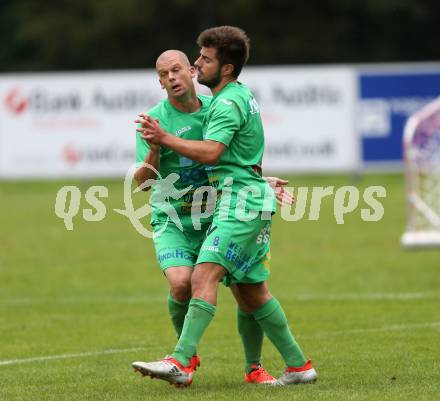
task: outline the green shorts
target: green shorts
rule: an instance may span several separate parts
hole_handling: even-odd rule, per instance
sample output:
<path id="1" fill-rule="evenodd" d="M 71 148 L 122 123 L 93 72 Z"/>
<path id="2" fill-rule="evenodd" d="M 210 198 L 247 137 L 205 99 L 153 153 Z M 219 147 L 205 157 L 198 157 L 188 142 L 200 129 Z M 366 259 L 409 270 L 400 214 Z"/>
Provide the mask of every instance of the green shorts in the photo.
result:
<path id="1" fill-rule="evenodd" d="M 196 261 L 199 253 L 200 248 L 206 236 L 206 231 L 209 227 L 211 223 L 202 223 L 201 230 L 195 230 L 192 225 L 183 223 L 183 232 L 170 220 L 164 230 L 164 222 L 154 222 L 152 225 L 154 231 L 153 240 L 155 248 L 157 261 L 162 271 L 170 267 L 185 266 L 194 267 Z"/>
<path id="2" fill-rule="evenodd" d="M 256 220 L 248 221 L 243 221 L 229 218 L 225 220 L 219 220 L 217 210 L 211 226 L 208 230 L 206 238 L 201 247 L 198 259 L 196 264 L 209 262 L 218 264 L 224 267 L 228 272 L 223 282 L 227 286 L 238 283 L 258 283 L 267 280 L 269 273 L 271 220 L 261 220 L 261 213 Z"/>

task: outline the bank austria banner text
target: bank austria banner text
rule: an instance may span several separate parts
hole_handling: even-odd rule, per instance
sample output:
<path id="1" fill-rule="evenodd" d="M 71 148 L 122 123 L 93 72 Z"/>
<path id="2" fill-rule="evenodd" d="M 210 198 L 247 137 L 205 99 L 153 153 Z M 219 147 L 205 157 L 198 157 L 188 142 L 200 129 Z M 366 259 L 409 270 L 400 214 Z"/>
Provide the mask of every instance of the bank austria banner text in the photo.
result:
<path id="1" fill-rule="evenodd" d="M 254 91 L 265 129 L 266 139 L 263 167 L 265 171 L 288 173 L 350 171 L 358 170 L 366 163 L 401 162 L 401 137 L 404 124 L 409 115 L 440 94 L 440 65 L 432 64 L 389 64 L 382 66 L 360 67 L 356 66 L 282 67 L 247 67 L 239 78 Z M 0 179 L 29 178 L 123 177 L 135 159 L 135 125 L 133 121 L 139 112 L 146 111 L 164 98 L 167 94 L 161 89 L 155 70 L 134 70 L 128 71 L 20 74 L 0 74 Z M 205 94 L 209 93 L 206 88 L 197 86 L 198 90 Z"/>

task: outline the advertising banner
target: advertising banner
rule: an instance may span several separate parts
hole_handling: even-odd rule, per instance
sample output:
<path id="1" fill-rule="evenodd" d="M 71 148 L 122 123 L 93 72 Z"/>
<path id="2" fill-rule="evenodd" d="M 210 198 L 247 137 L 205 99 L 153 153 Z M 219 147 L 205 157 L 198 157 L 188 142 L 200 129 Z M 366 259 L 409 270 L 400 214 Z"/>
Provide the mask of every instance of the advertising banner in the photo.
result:
<path id="1" fill-rule="evenodd" d="M 106 72 L 59 74 L 8 75 L 0 77 L 0 176 L 8 178 L 123 176 L 135 158 L 135 125 L 133 121 L 138 113 L 147 109 L 162 99 L 164 94 L 159 85 L 156 72 L 151 71 L 124 73 Z"/>
<path id="2" fill-rule="evenodd" d="M 367 164 L 400 164 L 402 160 L 402 140 L 405 123 L 411 115 L 418 111 L 431 101 L 440 95 L 440 65 L 436 68 L 424 69 L 419 66 L 394 65 L 382 69 L 378 67 L 373 70 L 361 71 L 359 75 L 360 99 L 360 105 L 358 126 L 360 135 L 362 139 L 362 159 Z"/>
<path id="3" fill-rule="evenodd" d="M 135 158 L 135 125 L 133 121 L 140 111 L 146 111 L 165 97 L 166 93 L 160 88 L 156 71 L 142 71 L 21 74 L 0 75 L 0 178 L 115 177 L 123 176 Z M 255 93 L 264 122 L 266 137 L 266 149 L 263 165 L 264 171 L 280 171 L 285 172 L 351 170 L 357 167 L 361 157 L 355 129 L 354 112 L 356 101 L 356 77 L 353 70 L 345 68 L 336 68 L 248 67 L 241 78 Z M 209 93 L 206 88 L 199 88 L 204 94 Z"/>
<path id="4" fill-rule="evenodd" d="M 355 127 L 355 110 L 357 99 L 357 78 L 354 69 L 337 67 L 314 67 L 304 68 L 282 67 L 249 67 L 243 73 L 241 78 L 255 93 L 261 112 L 265 130 L 266 145 L 263 169 L 286 172 L 348 171 L 357 169 L 360 161 L 360 146 Z"/>

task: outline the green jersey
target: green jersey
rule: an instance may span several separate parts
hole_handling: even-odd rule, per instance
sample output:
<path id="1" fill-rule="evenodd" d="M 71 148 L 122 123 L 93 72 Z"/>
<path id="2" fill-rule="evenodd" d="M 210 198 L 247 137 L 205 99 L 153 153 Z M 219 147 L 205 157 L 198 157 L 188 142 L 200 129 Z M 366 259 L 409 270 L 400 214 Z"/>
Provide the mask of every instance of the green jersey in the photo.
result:
<path id="1" fill-rule="evenodd" d="M 194 191 L 199 187 L 209 185 L 205 165 L 182 156 L 169 149 L 161 147 L 160 152 L 160 165 L 159 172 L 163 180 L 172 173 L 178 174 L 179 178 L 174 184 L 175 190 L 180 191 L 192 186 L 191 190 L 181 197 L 177 196 L 168 198 L 168 206 L 172 206 L 180 217 L 183 224 L 191 227 L 191 210 Z M 154 119 L 158 119 L 161 126 L 166 132 L 184 139 L 195 140 L 202 140 L 202 125 L 204 117 L 209 107 L 212 98 L 207 96 L 198 95 L 202 105 L 198 111 L 193 113 L 187 113 L 179 111 L 166 99 L 161 102 L 146 113 Z M 167 220 L 168 215 L 159 204 L 164 201 L 161 197 L 161 187 L 154 186 L 151 200 L 153 212 L 151 222 L 153 223 Z M 141 138 L 141 134 L 137 132 L 136 141 L 136 162 L 143 162 L 150 149 L 149 143 Z"/>
<path id="2" fill-rule="evenodd" d="M 261 165 L 264 149 L 264 131 L 257 102 L 248 87 L 239 82 L 230 82 L 221 91 L 214 96 L 203 124 L 203 135 L 205 140 L 213 140 L 225 144 L 226 148 L 217 165 L 207 168 L 210 184 L 220 191 L 226 192 L 226 186 L 230 186 L 231 200 L 228 214 L 232 213 L 237 205 L 240 188 L 249 187 L 249 191 L 242 192 L 241 201 L 246 201 L 245 210 L 262 211 L 275 211 L 275 200 L 273 191 L 257 171 L 261 171 Z M 221 202 L 219 206 L 228 208 L 227 202 Z M 228 184 L 228 176 L 233 179 L 232 185 Z"/>

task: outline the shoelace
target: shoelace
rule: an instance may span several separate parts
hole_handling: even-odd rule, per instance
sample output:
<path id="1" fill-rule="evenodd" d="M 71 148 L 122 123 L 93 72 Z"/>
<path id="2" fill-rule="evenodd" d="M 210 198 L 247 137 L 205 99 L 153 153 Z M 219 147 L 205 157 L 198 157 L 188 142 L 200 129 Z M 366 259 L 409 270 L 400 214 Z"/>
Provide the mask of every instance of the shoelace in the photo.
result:
<path id="1" fill-rule="evenodd" d="M 250 374 L 259 376 L 260 377 L 264 380 L 273 380 L 273 377 L 271 376 L 260 366 L 261 367 L 256 368 L 250 372 Z"/>

